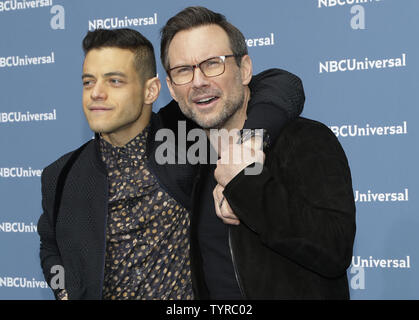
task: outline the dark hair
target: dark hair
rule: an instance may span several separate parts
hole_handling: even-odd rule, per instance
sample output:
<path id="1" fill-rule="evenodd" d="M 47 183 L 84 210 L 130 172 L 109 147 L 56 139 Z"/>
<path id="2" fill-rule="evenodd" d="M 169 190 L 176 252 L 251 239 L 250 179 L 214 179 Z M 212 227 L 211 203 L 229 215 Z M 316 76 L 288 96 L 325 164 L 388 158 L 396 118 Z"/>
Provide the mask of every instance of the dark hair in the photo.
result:
<path id="1" fill-rule="evenodd" d="M 170 67 L 170 63 L 168 57 L 168 49 L 173 38 L 178 32 L 196 27 L 213 24 L 220 26 L 227 34 L 229 39 L 231 49 L 235 57 L 237 65 L 240 67 L 241 57 L 248 53 L 244 36 L 237 28 L 227 21 L 224 15 L 212 11 L 204 7 L 198 6 L 188 7 L 183 10 L 168 20 L 165 26 L 161 30 L 161 61 L 167 73 Z"/>
<path id="2" fill-rule="evenodd" d="M 135 67 L 141 80 L 146 80 L 155 76 L 156 76 L 156 63 L 154 49 L 152 43 L 140 33 L 132 29 L 125 28 L 121 29 L 107 30 L 102 29 L 98 29 L 94 31 L 89 31 L 83 40 L 82 45 L 85 55 L 91 50 L 107 47 L 114 47 L 131 50 L 135 55 Z"/>

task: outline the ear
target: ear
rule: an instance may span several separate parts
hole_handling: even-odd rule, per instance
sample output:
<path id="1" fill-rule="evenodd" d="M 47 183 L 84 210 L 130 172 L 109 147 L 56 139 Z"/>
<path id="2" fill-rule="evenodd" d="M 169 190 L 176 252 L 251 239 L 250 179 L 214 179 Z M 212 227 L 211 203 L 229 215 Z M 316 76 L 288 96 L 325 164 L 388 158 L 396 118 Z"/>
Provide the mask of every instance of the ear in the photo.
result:
<path id="1" fill-rule="evenodd" d="M 250 83 L 252 76 L 253 72 L 252 65 L 252 61 L 249 55 L 244 55 L 242 58 L 240 68 L 240 70 L 242 78 L 242 83 L 243 85 L 247 85 Z"/>
<path id="2" fill-rule="evenodd" d="M 175 93 L 172 82 L 171 81 L 169 76 L 166 76 L 166 82 L 170 93 L 173 99 L 177 102 L 178 100 L 177 101 Z"/>
<path id="3" fill-rule="evenodd" d="M 145 89 L 144 94 L 144 104 L 150 104 L 154 103 L 157 99 L 159 95 L 161 88 L 161 83 L 158 77 L 154 77 L 152 78 L 147 80 L 144 85 Z"/>

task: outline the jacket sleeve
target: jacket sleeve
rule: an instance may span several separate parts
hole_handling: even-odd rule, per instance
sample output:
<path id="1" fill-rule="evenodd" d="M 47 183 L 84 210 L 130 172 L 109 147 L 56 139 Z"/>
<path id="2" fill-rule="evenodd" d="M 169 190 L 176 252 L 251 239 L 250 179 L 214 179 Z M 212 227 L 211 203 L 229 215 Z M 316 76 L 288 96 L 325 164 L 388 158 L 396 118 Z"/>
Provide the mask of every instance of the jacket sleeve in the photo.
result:
<path id="1" fill-rule="evenodd" d="M 270 141 L 276 141 L 283 126 L 290 120 L 294 119 L 301 114 L 304 106 L 305 97 L 302 83 L 299 77 L 287 71 L 280 69 L 268 69 L 254 76 L 249 85 L 251 92 L 251 98 L 248 105 L 247 114 L 247 119 L 244 125 L 244 129 L 265 129 L 269 135 Z"/>
<path id="2" fill-rule="evenodd" d="M 346 157 L 336 137 L 327 127 L 323 126 L 303 128 L 289 132 L 290 138 L 282 139 L 280 145 L 283 150 L 278 150 L 278 143 L 267 158 L 270 162 L 270 166 L 266 163 L 260 175 L 245 175 L 243 170 L 225 187 L 224 194 L 230 205 L 243 224 L 258 234 L 261 242 L 279 254 L 310 270 L 329 278 L 342 276 L 351 262 L 355 228 L 355 208 L 350 171 Z"/>
<path id="3" fill-rule="evenodd" d="M 51 288 L 51 281 L 55 274 L 51 270 L 53 266 L 63 266 L 56 240 L 56 235 L 52 215 L 53 202 L 50 200 L 54 198 L 55 190 L 52 186 L 51 181 L 47 181 L 46 175 L 47 177 L 48 167 L 43 172 L 41 177 L 42 193 L 42 204 L 43 212 L 38 220 L 37 230 L 40 237 L 40 255 L 41 267 L 46 281 Z M 60 289 L 52 289 L 56 298 Z"/>

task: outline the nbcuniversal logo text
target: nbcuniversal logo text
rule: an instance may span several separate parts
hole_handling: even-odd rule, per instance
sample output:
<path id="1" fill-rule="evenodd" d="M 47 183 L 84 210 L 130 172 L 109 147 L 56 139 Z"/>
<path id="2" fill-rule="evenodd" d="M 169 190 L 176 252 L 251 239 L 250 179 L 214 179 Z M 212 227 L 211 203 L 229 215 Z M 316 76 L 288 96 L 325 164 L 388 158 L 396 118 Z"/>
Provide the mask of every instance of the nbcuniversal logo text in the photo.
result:
<path id="1" fill-rule="evenodd" d="M 377 136 L 408 135 L 408 124 L 406 120 L 401 123 L 381 126 L 373 126 L 369 124 L 363 126 L 356 124 L 351 125 L 329 126 L 332 132 L 338 137 L 354 137 Z"/>
<path id="2" fill-rule="evenodd" d="M 359 4 L 365 4 L 370 3 L 379 2 L 382 0 L 318 0 L 318 8 L 330 7 L 341 6 Z"/>
<path id="3" fill-rule="evenodd" d="M 0 113 L 0 124 L 3 123 L 12 123 L 29 122 L 52 121 L 58 120 L 57 119 L 57 113 L 56 109 L 54 109 L 50 112 L 36 113 L 32 113 L 28 111 L 26 112 L 14 111 L 16 112 L 4 112 Z"/>
<path id="4" fill-rule="evenodd" d="M 20 276 L 16 277 L 6 276 L 0 277 L 0 287 L 13 288 L 39 288 L 46 289 L 50 287 L 52 290 L 59 289 L 65 289 L 65 273 L 63 265 L 53 265 L 50 270 L 50 273 L 53 275 L 50 281 L 50 285 L 45 281 L 36 280 L 35 278 L 29 279 L 25 277 Z"/>
<path id="5" fill-rule="evenodd" d="M 0 167 L 0 178 L 24 178 L 41 177 L 43 170 L 39 169 L 32 169 L 31 167 L 27 168 L 19 167 Z"/>
<path id="6" fill-rule="evenodd" d="M 40 288 L 45 289 L 49 288 L 48 283 L 44 281 L 40 281 L 35 279 L 36 278 L 29 279 L 25 277 L 9 277 L 5 276 L 7 277 L 0 277 L 0 289 L 1 287 L 12 288 L 34 288 L 32 289 Z"/>
<path id="7" fill-rule="evenodd" d="M 379 192 L 379 193 L 369 190 L 366 192 L 360 192 L 359 190 L 355 190 L 354 193 L 355 202 L 360 203 L 386 202 L 409 202 L 409 191 L 407 187 L 404 190 L 396 192 Z"/>
<path id="8" fill-rule="evenodd" d="M 371 256 L 368 258 L 364 258 L 360 256 L 353 256 L 351 265 L 348 276 L 348 280 L 350 280 L 350 285 L 351 289 L 356 290 L 366 290 L 366 269 L 399 269 L 401 272 L 404 269 L 411 269 L 411 261 L 410 256 L 406 256 L 401 258 L 378 258 Z"/>
<path id="9" fill-rule="evenodd" d="M 6 0 L 4 1 L 0 1 L 0 12 L 7 11 L 12 11 L 29 9 L 33 9 L 41 7 L 45 7 L 52 6 L 53 4 L 52 0 L 25 0 L 21 1 L 15 0 Z"/>
<path id="10" fill-rule="evenodd" d="M 1 222 L 0 225 L 0 232 L 11 233 L 36 233 L 37 231 L 37 225 L 32 222 L 28 224 L 24 222 Z"/>
<path id="11" fill-rule="evenodd" d="M 387 69 L 398 68 L 407 66 L 407 54 L 402 52 L 402 56 L 397 57 L 378 59 L 371 59 L 367 57 L 360 60 L 356 58 L 352 58 L 337 60 L 330 60 L 322 62 L 319 62 L 319 74 L 328 73 L 342 72 L 355 71 L 361 71 L 383 69 Z"/>
<path id="12" fill-rule="evenodd" d="M 402 258 L 389 258 L 385 259 L 377 258 L 370 256 L 368 258 L 364 258 L 360 256 L 353 256 L 352 261 L 352 267 L 371 268 L 383 268 L 406 269 L 411 269 L 411 261 L 410 256 L 406 256 Z"/>
<path id="13" fill-rule="evenodd" d="M 55 63 L 55 53 L 53 50 L 49 55 L 37 56 L 30 56 L 26 55 L 22 56 L 17 55 L 15 56 L 0 57 L 0 68 L 23 67 L 36 65 L 53 64 Z"/>

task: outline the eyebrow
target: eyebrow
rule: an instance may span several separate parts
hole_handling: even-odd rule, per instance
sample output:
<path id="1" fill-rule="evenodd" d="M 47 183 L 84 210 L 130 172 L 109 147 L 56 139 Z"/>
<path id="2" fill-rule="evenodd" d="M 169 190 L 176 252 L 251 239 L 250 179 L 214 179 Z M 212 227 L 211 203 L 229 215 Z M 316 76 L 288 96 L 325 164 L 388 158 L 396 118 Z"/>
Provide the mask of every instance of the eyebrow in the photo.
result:
<path id="1" fill-rule="evenodd" d="M 114 71 L 116 72 L 112 72 L 106 73 L 105 72 L 104 77 L 118 76 L 122 77 L 127 78 L 127 75 L 121 72 Z"/>
<path id="2" fill-rule="evenodd" d="M 83 73 L 81 78 L 83 79 L 86 78 L 94 78 L 94 76 L 93 75 L 84 73 L 84 75 Z"/>
<path id="3" fill-rule="evenodd" d="M 121 72 L 116 71 L 114 72 L 109 72 L 104 74 L 103 76 L 106 77 L 119 76 L 125 78 L 127 78 L 127 75 Z M 83 74 L 82 75 L 82 79 L 87 78 L 94 78 L 94 75 L 86 73 L 85 73 Z"/>

